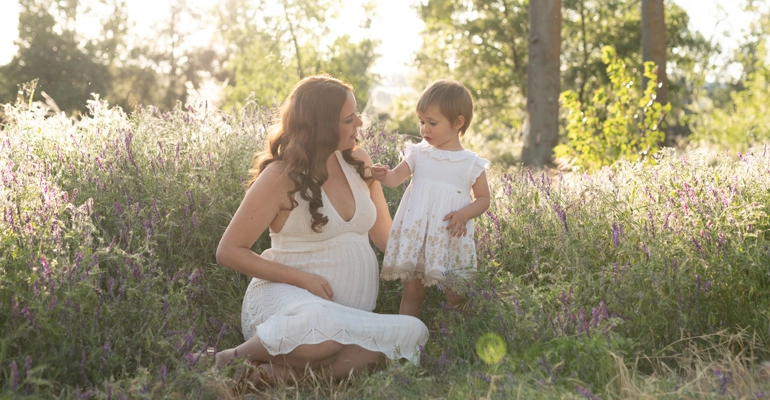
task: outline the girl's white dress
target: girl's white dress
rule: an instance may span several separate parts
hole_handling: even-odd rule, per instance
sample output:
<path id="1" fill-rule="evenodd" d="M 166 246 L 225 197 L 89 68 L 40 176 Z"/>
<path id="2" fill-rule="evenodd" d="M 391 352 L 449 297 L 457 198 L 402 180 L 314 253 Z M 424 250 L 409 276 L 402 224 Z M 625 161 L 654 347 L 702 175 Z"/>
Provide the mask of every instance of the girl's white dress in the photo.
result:
<path id="1" fill-rule="evenodd" d="M 467 237 L 451 237 L 447 228 L 448 222 L 442 219 L 451 212 L 459 210 L 471 203 L 471 189 L 476 180 L 489 166 L 489 162 L 469 150 L 455 151 L 440 150 L 423 141 L 417 144 L 406 143 L 404 158 L 412 172 L 412 180 L 404 194 L 394 219 L 383 263 L 381 278 L 388 280 L 400 279 L 405 280 L 420 279 L 426 287 L 443 284 L 453 277 L 470 278 L 476 270 L 476 250 L 474 242 L 474 224 L 472 219 L 466 223 Z"/>
<path id="2" fill-rule="evenodd" d="M 271 355 L 290 353 L 300 344 L 315 344 L 330 340 L 343 344 L 354 344 L 373 351 L 381 352 L 391 359 L 405 358 L 415 363 L 419 361 L 418 346 L 425 345 L 428 338 L 428 328 L 418 319 L 410 316 L 377 314 L 371 312 L 375 307 L 379 289 L 378 262 L 369 241 L 368 232 L 375 222 L 376 210 L 367 185 L 360 177 L 354 167 L 345 162 L 340 153 L 335 152 L 355 197 L 356 209 L 351 221 L 344 221 L 330 204 L 326 193 L 322 192 L 324 206 L 319 211 L 329 218 L 319 234 L 310 229 L 311 218 L 308 202 L 296 195 L 298 206 L 291 211 L 285 225 L 279 233 L 271 232 L 271 248 L 261 254 L 265 258 L 322 276 L 327 280 L 333 291 L 332 301 L 324 300 L 297 286 L 253 278 L 245 294 L 242 309 L 242 327 L 244 338 L 248 339 L 256 335 Z"/>

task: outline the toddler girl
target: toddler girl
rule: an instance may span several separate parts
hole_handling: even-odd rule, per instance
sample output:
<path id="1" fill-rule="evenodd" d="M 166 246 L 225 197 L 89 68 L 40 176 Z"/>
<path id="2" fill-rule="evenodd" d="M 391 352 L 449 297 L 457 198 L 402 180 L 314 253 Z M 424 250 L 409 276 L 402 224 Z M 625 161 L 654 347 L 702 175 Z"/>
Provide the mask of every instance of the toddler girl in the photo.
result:
<path id="1" fill-rule="evenodd" d="M 470 278 L 476 270 L 476 257 L 473 219 L 488 209 L 490 200 L 486 172 L 490 162 L 461 147 L 460 139 L 470 124 L 473 114 L 473 102 L 470 92 L 459 82 L 452 80 L 439 80 L 429 85 L 420 95 L 416 109 L 423 141 L 418 144 L 406 143 L 404 158 L 393 170 L 376 163 L 372 168 L 372 176 L 386 186 L 395 187 L 412 175 L 412 180 L 402 199 L 394 219 L 383 263 L 381 278 L 388 280 L 402 279 L 404 288 L 399 313 L 418 317 L 427 286 L 438 286 L 443 288 L 450 306 L 457 306 L 465 300 L 451 289 L 449 283 L 452 278 Z"/>

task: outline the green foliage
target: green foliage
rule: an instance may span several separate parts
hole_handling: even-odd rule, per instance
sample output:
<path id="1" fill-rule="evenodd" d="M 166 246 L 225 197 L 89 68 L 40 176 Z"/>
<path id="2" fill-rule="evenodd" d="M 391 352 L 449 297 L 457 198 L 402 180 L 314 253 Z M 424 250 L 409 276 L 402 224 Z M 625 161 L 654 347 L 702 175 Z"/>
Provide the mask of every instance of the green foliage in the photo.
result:
<path id="1" fill-rule="evenodd" d="M 244 193 L 242 184 L 254 151 L 261 148 L 270 112 L 254 106 L 228 114 L 202 104 L 165 113 L 149 106 L 129 116 L 97 99 L 89 102 L 89 114 L 75 122 L 60 115 L 45 118 L 46 110 L 35 106 L 5 106 L 8 119 L 0 133 L 0 308 L 10 311 L 0 315 L 0 397 L 226 398 L 247 396 L 329 398 L 592 398 L 639 398 L 648 396 L 719 397 L 721 392 L 745 398 L 770 389 L 754 364 L 770 356 L 767 347 L 770 300 L 770 240 L 768 154 L 745 155 L 741 161 L 725 157 L 715 164 L 704 158 L 659 152 L 654 163 L 621 161 L 600 171 L 557 177 L 523 171 L 512 174 L 491 173 L 492 205 L 477 221 L 475 236 L 480 265 L 476 279 L 458 288 L 469 300 L 460 310 L 446 307 L 441 291 L 429 290 L 422 318 L 432 332 L 418 367 L 396 363 L 342 382 L 330 382 L 319 376 L 296 384 L 245 392 L 226 371 L 207 369 L 196 363 L 196 352 L 206 344 L 227 347 L 241 343 L 239 311 L 248 279 L 213 263 L 216 245 Z M 374 161 L 395 166 L 408 137 L 369 126 L 360 139 Z M 377 312 L 396 313 L 401 293 L 400 283 L 382 283 Z M 391 213 L 395 211 L 405 186 L 384 191 Z M 489 337 L 496 338 L 495 358 L 478 354 Z M 254 246 L 257 252 L 269 246 L 265 236 Z"/>
<path id="2" fill-rule="evenodd" d="M 634 76 L 641 76 L 644 70 L 641 53 L 641 8 L 638 1 L 622 0 L 563 0 L 562 64 L 562 89 L 575 91 L 582 102 L 590 101 L 590 94 L 599 88 L 607 86 L 610 82 L 603 59 L 603 48 L 609 46 L 615 49 L 619 57 L 625 60 L 628 69 Z M 715 56 L 719 49 L 701 34 L 688 28 L 690 18 L 684 10 L 674 2 L 664 2 L 665 12 L 669 100 L 674 111 L 668 118 L 668 123 L 671 127 L 680 121 L 686 105 L 692 101 L 692 92 L 702 86 L 705 72 L 711 70 L 710 60 Z"/>
<path id="3" fill-rule="evenodd" d="M 422 33 L 423 45 L 416 55 L 415 64 L 419 75 L 413 84 L 418 93 L 429 83 L 438 78 L 451 77 L 464 83 L 475 97 L 475 115 L 472 129 L 488 134 L 509 135 L 511 130 L 520 125 L 523 118 L 522 108 L 525 91 L 528 35 L 528 2 L 521 0 L 499 2 L 490 0 L 461 1 L 457 0 L 430 0 L 417 6 L 419 15 L 426 25 Z"/>
<path id="4" fill-rule="evenodd" d="M 770 13 L 761 13 L 751 25 L 749 32 L 735 53 L 735 61 L 742 65 L 742 74 L 733 82 L 715 82 L 716 89 L 707 97 L 690 107 L 695 114 L 692 119 L 693 134 L 690 139 L 693 146 L 699 145 L 721 150 L 745 152 L 754 147 L 770 142 L 770 116 L 768 116 L 768 105 L 770 98 L 767 92 L 770 79 L 770 65 L 767 61 L 766 39 L 770 29 Z"/>
<path id="5" fill-rule="evenodd" d="M 638 81 L 629 71 L 624 60 L 618 57 L 612 48 L 606 46 L 603 50 L 603 57 L 610 80 L 609 89 L 600 88 L 594 91 L 591 101 L 581 103 L 578 94 L 570 90 L 563 92 L 560 99 L 567 115 L 566 133 L 568 141 L 557 146 L 554 150 L 555 156 L 567 158 L 575 165 L 595 169 L 611 164 L 622 158 L 632 161 L 644 159 L 657 152 L 665 136 L 660 124 L 672 107 L 669 103 L 662 107 L 655 99 L 657 76 L 654 63 L 646 62 L 644 76 L 651 83 L 642 92 L 639 88 Z"/>
<path id="6" fill-rule="evenodd" d="M 222 33 L 225 43 L 230 50 L 229 61 L 232 67 L 232 79 L 226 91 L 226 106 L 239 107 L 252 99 L 265 106 L 271 106 L 283 100 L 293 85 L 303 77 L 317 73 L 324 72 L 352 83 L 355 89 L 354 93 L 361 110 L 366 104 L 377 77 L 368 71 L 377 58 L 376 51 L 379 41 L 368 37 L 354 44 L 348 35 L 339 36 L 326 49 L 321 46 L 322 39 L 328 38 L 329 31 L 327 22 L 343 4 L 337 0 L 292 0 L 282 1 L 274 5 L 270 2 L 254 2 L 239 0 L 222 0 L 222 4 L 217 11 L 221 26 L 228 26 L 227 30 Z M 366 30 L 370 25 L 374 6 L 366 4 L 367 20 L 363 23 Z"/>
<path id="7" fill-rule="evenodd" d="M 12 181 L 13 191 L 3 191 L 0 203 L 4 216 L 0 246 L 0 305 L 11 312 L 0 315 L 3 336 L 0 346 L 4 390 L 30 394 L 52 393 L 66 397 L 86 387 L 114 387 L 115 394 L 139 390 L 109 382 L 143 377 L 147 388 L 164 382 L 150 391 L 160 398 L 167 391 L 199 392 L 193 354 L 203 342 L 237 341 L 237 313 L 220 312 L 240 307 L 236 295 L 245 290 L 245 279 L 219 267 L 212 268 L 217 241 L 243 194 L 242 182 L 253 152 L 260 146 L 265 123 L 254 110 L 248 111 L 250 125 L 240 124 L 242 116 L 223 116 L 203 107 L 163 114 L 153 107 L 130 117 L 96 99 L 89 104 L 90 116 L 75 123 L 62 116 L 45 118 L 45 109 L 5 107 L 10 123 L 3 132 L 0 164 L 6 189 Z M 167 370 L 178 376 L 169 386 L 165 384 Z M 5 367 L 11 365 L 22 371 L 21 379 Z M 201 281 L 220 282 L 209 287 L 199 285 Z"/>
<path id="8" fill-rule="evenodd" d="M 0 90 L 0 103 L 11 103 L 16 97 L 18 84 L 38 79 L 38 90 L 35 94 L 34 100 L 53 104 L 43 96 L 53 99 L 60 110 L 70 113 L 84 111 L 83 106 L 93 93 L 106 93 L 109 87 L 110 76 L 109 69 L 111 58 L 108 48 L 110 41 L 100 42 L 96 40 L 82 43 L 82 36 L 77 33 L 74 26 L 77 14 L 77 2 L 59 2 L 51 0 L 24 0 L 20 2 L 19 35 L 15 42 L 18 47 L 18 52 L 9 64 L 0 67 L 0 75 L 4 76 L 5 85 Z M 114 9 L 110 13 L 113 17 L 125 22 L 125 17 L 119 5 L 108 3 Z"/>
<path id="9" fill-rule="evenodd" d="M 461 81 L 471 90 L 476 101 L 476 113 L 473 129 L 492 141 L 516 135 L 524 117 L 526 93 L 526 72 L 529 30 L 528 1 L 452 0 L 429 0 L 416 7 L 426 25 L 422 34 L 424 43 L 414 61 L 419 73 L 413 85 L 418 92 L 429 82 L 440 77 L 452 77 Z M 576 93 L 581 102 L 589 102 L 589 94 L 610 83 L 601 49 L 607 46 L 614 48 L 619 56 L 627 61 L 628 70 L 641 78 L 644 68 L 641 62 L 641 13 L 638 0 L 563 0 L 561 58 L 562 62 L 561 87 Z M 691 92 L 702 85 L 704 71 L 710 71 L 710 60 L 717 50 L 701 34 L 688 30 L 689 18 L 683 9 L 672 2 L 666 2 L 665 7 L 668 60 L 669 97 L 674 111 L 670 123 L 678 122 L 686 104 L 691 103 Z"/>
<path id="10" fill-rule="evenodd" d="M 770 70 L 752 72 L 744 83 L 744 89 L 730 93 L 730 102 L 722 107 L 714 107 L 703 109 L 693 119 L 693 128 L 694 132 L 690 139 L 693 144 L 704 145 L 722 150 L 745 152 L 756 145 L 770 142 L 770 116 L 768 107 L 770 100 L 768 93 L 768 77 Z"/>

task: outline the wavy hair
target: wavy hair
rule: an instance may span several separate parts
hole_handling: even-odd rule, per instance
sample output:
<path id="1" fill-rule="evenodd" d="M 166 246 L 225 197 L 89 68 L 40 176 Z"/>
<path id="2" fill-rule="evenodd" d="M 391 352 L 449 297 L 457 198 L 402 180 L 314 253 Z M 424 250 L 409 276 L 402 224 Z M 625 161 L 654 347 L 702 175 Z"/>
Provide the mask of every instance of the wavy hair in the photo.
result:
<path id="1" fill-rule="evenodd" d="M 336 150 L 339 143 L 339 117 L 348 94 L 354 90 L 350 84 L 325 74 L 305 77 L 295 85 L 286 99 L 279 108 L 279 121 L 271 127 L 266 149 L 255 154 L 253 165 L 249 172 L 251 178 L 248 183 L 249 188 L 263 170 L 274 161 L 282 161 L 284 165 L 284 174 L 293 182 L 294 187 L 286 193 L 291 203 L 290 211 L 298 206 L 295 196 L 296 192 L 308 202 L 311 216 L 311 229 L 318 233 L 329 220 L 318 210 L 323 206 L 321 186 L 328 178 L 326 163 L 328 159 Z M 349 164 L 355 167 L 360 177 L 370 184 L 372 178 L 367 176 L 365 163 L 352 156 L 353 148 L 342 151 L 343 159 Z"/>

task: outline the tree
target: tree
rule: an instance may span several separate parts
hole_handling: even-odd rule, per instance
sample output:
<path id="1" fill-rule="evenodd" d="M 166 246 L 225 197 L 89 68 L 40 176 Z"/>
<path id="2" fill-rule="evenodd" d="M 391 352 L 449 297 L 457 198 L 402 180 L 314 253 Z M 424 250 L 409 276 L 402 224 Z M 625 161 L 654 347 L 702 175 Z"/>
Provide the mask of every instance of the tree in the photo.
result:
<path id="1" fill-rule="evenodd" d="M 354 44 L 349 36 L 336 37 L 326 49 L 321 46 L 323 40 L 328 38 L 329 30 L 326 24 L 334 15 L 343 2 L 336 0 L 286 0 L 279 3 L 238 0 L 222 0 L 218 13 L 223 38 L 226 48 L 228 63 L 232 76 L 227 92 L 227 105 L 240 106 L 249 100 L 256 100 L 260 105 L 271 106 L 283 100 L 293 85 L 304 76 L 315 73 L 326 72 L 350 82 L 354 85 L 359 108 L 364 108 L 375 79 L 368 70 L 376 59 L 377 41 L 368 37 Z M 367 5 L 367 16 L 373 12 L 373 6 Z M 367 17 L 366 29 L 372 18 Z"/>
<path id="2" fill-rule="evenodd" d="M 413 62 L 420 74 L 413 82 L 414 89 L 420 90 L 431 80 L 441 76 L 453 77 L 465 83 L 473 93 L 477 105 L 473 128 L 491 140 L 517 137 L 525 115 L 527 49 L 529 33 L 528 2 L 515 0 L 425 0 L 416 9 L 425 23 L 422 46 Z M 561 87 L 578 92 L 581 101 L 584 95 L 610 83 L 602 57 L 602 48 L 609 46 L 616 49 L 618 56 L 632 61 L 629 68 L 640 76 L 643 69 L 641 51 L 641 9 L 637 0 L 562 0 Z M 692 101 L 690 93 L 700 87 L 701 71 L 707 71 L 716 49 L 702 35 L 688 30 L 689 19 L 685 11 L 673 2 L 665 2 L 666 35 L 669 52 L 668 96 L 678 113 L 668 115 L 667 122 L 678 119 L 688 103 Z"/>
<path id="3" fill-rule="evenodd" d="M 664 105 L 668 103 L 667 81 L 666 68 L 667 53 L 666 40 L 666 31 L 663 0 L 641 0 L 642 8 L 641 14 L 642 26 L 642 61 L 653 61 L 657 67 L 657 74 L 659 86 L 656 100 Z M 647 86 L 646 77 L 643 81 L 643 87 Z"/>
<path id="4" fill-rule="evenodd" d="M 429 0 L 416 7 L 425 25 L 422 35 L 423 45 L 416 55 L 415 62 L 419 75 L 414 81 L 415 90 L 421 90 L 431 81 L 441 77 L 451 77 L 464 83 L 475 97 L 475 115 L 472 129 L 494 136 L 511 135 L 511 131 L 518 129 L 523 118 L 522 108 L 525 91 L 527 56 L 527 38 L 529 34 L 527 0 Z"/>
<path id="5" fill-rule="evenodd" d="M 119 0 L 102 3 L 109 8 L 107 14 L 109 15 L 100 38 L 88 40 L 78 33 L 75 28 L 81 5 L 77 0 L 58 1 L 50 0 L 20 0 L 21 11 L 19 18 L 19 35 L 15 42 L 19 50 L 10 63 L 0 68 L 0 73 L 7 83 L 0 94 L 0 102 L 11 102 L 16 98 L 17 84 L 39 79 L 34 100 L 44 101 L 46 95 L 53 99 L 60 110 L 71 113 L 85 110 L 86 102 L 91 97 L 91 93 L 105 94 L 109 90 L 111 79 L 109 67 L 114 59 L 114 47 L 122 38 L 123 32 L 121 28 L 126 19 L 123 2 Z"/>
<path id="6" fill-rule="evenodd" d="M 352 42 L 350 35 L 343 35 L 335 40 L 317 63 L 315 72 L 325 72 L 351 83 L 353 87 L 359 110 L 363 109 L 367 103 L 371 91 L 378 77 L 370 72 L 370 69 L 378 57 L 376 50 L 381 42 L 368 36 L 356 43 Z M 366 18 L 361 27 L 368 31 L 371 27 L 372 17 L 375 11 L 375 4 L 371 2 L 364 5 Z"/>
<path id="7" fill-rule="evenodd" d="M 172 0 L 165 20 L 147 37 L 135 36 L 132 48 L 123 50 L 124 57 L 113 67 L 113 74 L 116 78 L 108 100 L 124 108 L 132 109 L 139 104 L 153 105 L 163 109 L 169 109 L 187 102 L 188 88 L 197 89 L 205 79 L 228 79 L 221 71 L 220 58 L 209 43 L 200 44 L 192 41 L 193 34 L 201 28 L 204 12 L 195 6 L 188 0 Z"/>
<path id="8" fill-rule="evenodd" d="M 563 0 L 564 15 L 562 57 L 562 84 L 565 90 L 572 90 L 578 93 L 579 101 L 589 101 L 584 94 L 593 92 L 609 84 L 609 78 L 602 60 L 602 48 L 609 46 L 616 49 L 618 56 L 627 61 L 629 70 L 641 79 L 643 70 L 641 46 L 642 41 L 641 8 L 638 1 L 626 0 Z M 665 117 L 670 139 L 690 133 L 687 124 L 688 105 L 694 101 L 703 85 L 705 74 L 713 70 L 713 61 L 720 48 L 697 32 L 689 30 L 689 15 L 673 2 L 664 2 L 665 36 L 667 50 L 667 97 L 674 110 Z"/>
<path id="9" fill-rule="evenodd" d="M 561 32 L 561 0 L 530 0 L 529 18 L 530 23 L 529 59 L 527 73 L 527 123 L 523 132 L 524 138 L 522 153 L 522 161 L 524 165 L 541 168 L 550 162 L 553 151 L 558 142 L 559 128 L 560 62 Z"/>

